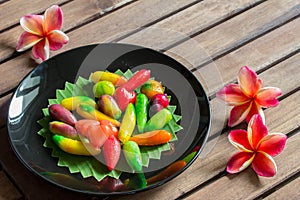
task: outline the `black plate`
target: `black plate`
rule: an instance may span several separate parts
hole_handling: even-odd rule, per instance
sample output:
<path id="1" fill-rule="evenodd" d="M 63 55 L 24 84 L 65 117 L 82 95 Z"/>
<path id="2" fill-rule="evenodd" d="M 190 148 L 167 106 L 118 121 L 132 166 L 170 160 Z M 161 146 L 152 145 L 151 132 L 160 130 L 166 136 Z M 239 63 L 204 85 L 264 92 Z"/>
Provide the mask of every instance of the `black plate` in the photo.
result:
<path id="1" fill-rule="evenodd" d="M 165 183 L 181 173 L 194 162 L 202 150 L 208 135 L 211 120 L 209 102 L 204 90 L 201 85 L 191 72 L 178 62 L 171 58 L 159 52 L 146 48 L 138 46 L 126 44 L 101 44 L 81 47 L 66 52 L 56 56 L 42 63 L 25 77 L 18 87 L 12 98 L 9 109 L 8 120 L 8 131 L 12 147 L 18 157 L 25 166 L 35 174 L 52 183 L 60 187 L 74 191 L 83 193 L 96 195 L 109 194 L 128 194 L 147 189 L 156 187 Z M 57 166 L 57 159 L 51 156 L 51 150 L 43 147 L 44 139 L 36 133 L 42 128 L 36 122 L 43 117 L 42 108 L 48 107 L 48 99 L 55 98 L 55 94 L 56 89 L 63 89 L 66 81 L 73 82 L 77 79 L 78 75 L 88 78 L 90 73 L 97 70 L 103 70 L 116 71 L 118 68 L 124 71 L 129 68 L 133 71 L 145 68 L 151 70 L 151 76 L 161 81 L 167 89 L 167 93 L 172 96 L 171 104 L 178 106 L 176 112 L 183 116 L 179 124 L 185 128 L 177 133 L 178 141 L 174 143 L 175 152 L 170 155 L 164 153 L 161 160 L 150 160 L 150 165 L 147 170 L 146 177 L 150 177 L 156 174 L 172 162 L 182 159 L 187 155 L 196 149 L 196 154 L 186 166 L 175 174 L 161 181 L 148 186 L 143 189 L 110 193 L 103 192 L 89 182 L 84 182 L 79 174 L 70 174 L 67 168 Z"/>

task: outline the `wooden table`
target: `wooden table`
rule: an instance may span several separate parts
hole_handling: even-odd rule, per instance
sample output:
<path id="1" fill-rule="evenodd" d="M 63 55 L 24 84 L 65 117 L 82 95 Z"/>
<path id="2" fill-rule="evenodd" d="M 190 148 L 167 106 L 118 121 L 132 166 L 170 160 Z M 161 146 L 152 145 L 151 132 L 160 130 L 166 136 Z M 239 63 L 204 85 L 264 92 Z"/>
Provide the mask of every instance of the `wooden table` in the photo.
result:
<path id="1" fill-rule="evenodd" d="M 63 29 L 70 38 L 70 42 L 60 50 L 51 53 L 52 56 L 73 48 L 89 44 L 114 40 L 120 42 L 149 45 L 154 43 L 157 38 L 167 41 L 162 44 L 154 44 L 159 48 L 189 68 L 201 81 L 205 80 L 201 75 L 211 75 L 209 83 L 205 86 L 212 106 L 213 122 L 219 121 L 220 114 L 220 104 L 215 97 L 216 92 L 225 85 L 236 81 L 237 72 L 244 64 L 255 70 L 264 81 L 265 86 L 275 86 L 281 88 L 283 92 L 279 99 L 280 103 L 278 107 L 265 109 L 266 123 L 270 132 L 282 132 L 288 136 L 287 144 L 284 152 L 275 158 L 278 168 L 278 172 L 274 178 L 268 178 L 258 177 L 250 167 L 238 175 L 229 175 L 225 170 L 226 164 L 231 155 L 236 151 L 226 138 L 230 129 L 221 123 L 213 123 L 211 133 L 213 135 L 221 133 L 220 137 L 212 137 L 210 142 L 215 144 L 207 155 L 199 157 L 187 170 L 167 184 L 149 191 L 143 192 L 130 196 L 102 198 L 107 199 L 199 199 L 299 199 L 300 195 L 300 153 L 299 149 L 300 141 L 300 106 L 300 86 L 300 53 L 300 0 L 152 0 L 60 0 L 44 1 L 0 0 L 0 9 L 0 124 L 1 128 L 0 137 L 0 199 L 52 199 L 56 198 L 91 199 L 95 197 L 86 196 L 61 189 L 37 177 L 27 170 L 17 158 L 10 146 L 6 125 L 7 111 L 11 96 L 18 84 L 27 73 L 38 65 L 30 57 L 30 51 L 19 53 L 15 51 L 18 38 L 22 31 L 18 21 L 23 15 L 31 13 L 41 13 L 52 4 L 60 5 L 64 13 L 64 22 Z M 166 34 L 158 36 L 150 32 L 151 28 L 177 31 L 190 37 L 189 38 L 173 37 Z M 201 46 L 206 54 L 201 54 L 192 47 L 196 44 Z M 213 68 L 217 71 L 217 75 L 207 73 Z M 178 55 L 183 54 L 188 58 L 188 63 Z M 230 108 L 227 106 L 225 114 L 228 118 Z"/>

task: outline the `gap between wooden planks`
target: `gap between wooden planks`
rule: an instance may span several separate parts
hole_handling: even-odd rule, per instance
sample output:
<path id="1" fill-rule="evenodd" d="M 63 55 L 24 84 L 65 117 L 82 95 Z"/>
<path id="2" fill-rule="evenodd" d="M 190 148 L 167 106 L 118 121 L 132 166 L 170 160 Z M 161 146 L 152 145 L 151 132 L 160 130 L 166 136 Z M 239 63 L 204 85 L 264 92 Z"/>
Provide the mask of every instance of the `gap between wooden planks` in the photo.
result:
<path id="1" fill-rule="evenodd" d="M 121 7 L 136 0 L 102 0 L 98 2 L 91 1 L 81 0 L 76 0 L 61 6 L 64 16 L 63 28 L 62 30 L 66 33 L 73 29 L 81 26 L 90 21 L 98 18 L 105 14 L 109 13 Z M 0 44 L 0 62 L 3 62 L 8 59 L 22 54 L 15 51 L 19 37 L 22 34 L 23 30 L 19 25 L 12 28 L 0 34 L 0 41 L 2 41 Z"/>

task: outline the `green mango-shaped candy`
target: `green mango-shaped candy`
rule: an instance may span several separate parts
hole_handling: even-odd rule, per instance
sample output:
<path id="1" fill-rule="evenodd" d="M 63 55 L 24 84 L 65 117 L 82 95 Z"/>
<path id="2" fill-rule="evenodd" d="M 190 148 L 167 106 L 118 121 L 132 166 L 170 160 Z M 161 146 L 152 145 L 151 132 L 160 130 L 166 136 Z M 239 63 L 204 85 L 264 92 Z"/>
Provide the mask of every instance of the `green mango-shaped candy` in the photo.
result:
<path id="1" fill-rule="evenodd" d="M 141 153 L 139 147 L 136 142 L 132 141 L 126 141 L 123 146 L 123 152 L 126 160 L 128 164 L 131 168 L 133 171 L 140 172 L 142 169 L 142 160 Z"/>
<path id="2" fill-rule="evenodd" d="M 149 121 L 147 123 L 144 130 L 146 132 L 156 130 L 162 129 L 163 127 L 169 123 L 172 118 L 172 114 L 168 109 L 164 108 L 151 117 Z"/>

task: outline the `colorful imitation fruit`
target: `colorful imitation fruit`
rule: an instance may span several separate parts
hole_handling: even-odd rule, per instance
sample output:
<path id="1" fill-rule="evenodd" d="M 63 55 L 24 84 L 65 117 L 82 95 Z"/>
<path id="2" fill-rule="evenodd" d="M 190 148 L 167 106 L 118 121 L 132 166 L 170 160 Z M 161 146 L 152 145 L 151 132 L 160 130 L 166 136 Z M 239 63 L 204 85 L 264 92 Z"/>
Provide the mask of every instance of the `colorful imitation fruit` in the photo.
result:
<path id="1" fill-rule="evenodd" d="M 87 104 L 80 104 L 77 108 L 76 110 L 79 115 L 84 118 L 88 119 L 92 119 L 100 121 L 103 120 L 107 120 L 109 121 L 116 126 L 119 126 L 120 124 L 120 122 L 106 115 L 94 108 L 94 107 Z"/>
<path id="2" fill-rule="evenodd" d="M 134 106 L 131 102 L 127 107 L 127 108 L 124 115 L 120 126 L 119 131 L 118 137 L 121 142 L 124 143 L 129 140 L 134 130 L 136 122 L 136 115 Z"/>
<path id="3" fill-rule="evenodd" d="M 108 81 L 112 82 L 115 86 L 120 86 L 127 82 L 127 79 L 124 77 L 114 73 L 101 71 L 96 71 L 90 75 L 90 79 L 95 83 L 99 82 L 100 81 Z"/>
<path id="4" fill-rule="evenodd" d="M 100 122 L 93 120 L 88 120 L 84 119 L 86 120 L 79 120 L 75 125 L 75 127 L 79 134 L 84 137 L 87 138 L 91 145 L 95 147 L 95 148 L 99 148 L 103 146 L 107 139 L 110 135 L 115 135 L 116 133 L 116 129 L 112 127 L 112 123 L 105 121 L 100 121 Z"/>
<path id="5" fill-rule="evenodd" d="M 126 160 L 128 164 L 131 168 L 132 170 L 136 172 L 140 172 L 142 169 L 142 160 L 140 151 L 139 147 L 137 143 L 133 141 L 128 141 L 124 143 L 123 148 L 123 152 Z"/>
<path id="6" fill-rule="evenodd" d="M 121 87 L 126 89 L 128 91 L 132 91 L 144 84 L 144 83 L 150 79 L 150 70 L 148 70 L 142 69 L 137 72 L 124 84 Z"/>
<path id="7" fill-rule="evenodd" d="M 63 122 L 57 121 L 53 121 L 49 123 L 49 129 L 52 133 L 60 135 L 73 139 L 79 139 L 76 129 L 72 126 Z"/>
<path id="8" fill-rule="evenodd" d="M 85 96 L 73 96 L 75 97 L 71 97 L 63 99 L 60 104 L 68 110 L 75 110 L 78 106 L 78 105 L 83 103 L 86 104 L 87 104 L 96 108 L 97 108 L 97 104 L 96 103 L 92 98 Z"/>
<path id="9" fill-rule="evenodd" d="M 86 96 L 76 96 L 63 99 L 60 103 L 49 106 L 49 113 L 53 120 L 49 124 L 49 130 L 53 133 L 52 140 L 62 151 L 76 155 L 92 156 L 97 155 L 102 151 L 105 164 L 107 168 L 104 173 L 115 170 L 120 166 L 125 166 L 130 167 L 132 174 L 126 179 L 124 185 L 120 179 L 109 177 L 110 174 L 105 174 L 104 179 L 96 183 L 102 191 L 109 192 L 114 192 L 129 189 L 135 189 L 144 188 L 148 185 L 161 180 L 172 175 L 181 169 L 195 156 L 196 152 L 193 152 L 180 161 L 175 162 L 157 175 L 146 180 L 143 170 L 141 150 L 147 152 L 149 148 L 156 150 L 162 151 L 162 148 L 156 146 L 168 143 L 172 140 L 173 132 L 167 131 L 165 126 L 169 125 L 172 129 L 172 123 L 168 124 L 173 117 L 172 112 L 168 109 L 169 101 L 167 94 L 164 94 L 164 88 L 160 82 L 154 80 L 150 80 L 150 70 L 143 69 L 138 71 L 128 80 L 124 77 L 114 73 L 101 71 L 97 71 L 91 74 L 90 78 L 94 83 L 92 91 L 95 97 L 94 99 Z M 81 119 L 77 120 L 71 111 L 76 112 Z M 156 156 L 151 158 L 159 159 L 161 156 Z M 123 151 L 123 158 L 121 159 L 121 151 Z M 88 160 L 87 164 L 93 165 Z M 152 116 L 151 111 L 155 111 Z M 125 161 L 124 165 L 120 162 Z"/>
<path id="10" fill-rule="evenodd" d="M 144 131 L 144 128 L 147 122 L 148 110 L 149 101 L 146 95 L 145 95 L 141 93 L 139 95 L 138 93 L 135 104 L 136 114 L 137 126 L 138 130 L 140 133 Z"/>
<path id="11" fill-rule="evenodd" d="M 144 174 L 142 173 L 136 173 L 132 175 L 127 179 L 124 181 L 126 182 L 124 182 L 128 189 L 129 188 L 134 189 L 145 188 L 147 184 L 147 182 Z"/>
<path id="12" fill-rule="evenodd" d="M 136 99 L 136 94 L 133 90 L 132 92 L 126 90 L 125 88 L 120 87 L 118 88 L 117 88 L 113 96 L 117 103 L 120 109 L 123 111 L 125 110 L 129 103 L 134 103 Z"/>
<path id="13" fill-rule="evenodd" d="M 103 146 L 103 153 L 106 164 L 107 167 L 109 171 L 112 171 L 115 167 L 119 159 L 121 151 L 121 146 L 119 141 L 114 135 L 110 135 L 106 141 L 105 142 Z"/>
<path id="14" fill-rule="evenodd" d="M 167 108 L 169 104 L 169 102 L 168 98 L 166 94 L 157 94 L 153 96 L 151 100 L 151 104 L 153 105 L 158 104 L 162 106 L 163 108 Z"/>
<path id="15" fill-rule="evenodd" d="M 147 123 L 145 129 L 145 131 L 149 131 L 158 130 L 162 129 L 165 125 L 169 123 L 172 118 L 172 114 L 169 110 L 164 108 L 150 118 L 150 119 Z"/>
<path id="16" fill-rule="evenodd" d="M 53 135 L 52 138 L 55 144 L 62 150 L 70 154 L 79 155 L 83 155 L 87 156 L 96 155 L 100 154 L 101 150 L 99 149 L 97 149 L 89 145 L 88 143 L 84 144 L 80 141 L 71 139 L 60 135 Z"/>
<path id="17" fill-rule="evenodd" d="M 101 81 L 97 82 L 93 87 L 93 90 L 94 96 L 98 98 L 102 95 L 106 94 L 109 95 L 113 95 L 115 91 L 115 86 L 111 83 L 113 82 L 105 81 Z"/>
<path id="18" fill-rule="evenodd" d="M 101 191 L 108 192 L 112 192 L 121 191 L 125 189 L 126 187 L 123 182 L 119 179 L 112 178 L 112 177 L 107 176 L 99 182 L 99 186 Z"/>
<path id="19" fill-rule="evenodd" d="M 132 141 L 136 142 L 139 146 L 151 146 L 164 144 L 168 142 L 172 139 L 172 134 L 165 130 L 156 130 L 154 131 L 148 132 L 135 135 L 129 139 Z"/>
<path id="20" fill-rule="evenodd" d="M 98 106 L 100 110 L 101 111 L 105 114 L 115 119 L 119 119 L 121 117 L 122 113 L 118 105 L 112 96 L 105 94 L 101 96 L 100 97 L 98 101 Z"/>
<path id="21" fill-rule="evenodd" d="M 150 185 L 154 183 L 165 179 L 173 175 L 186 166 L 186 162 L 182 160 L 178 160 L 180 161 L 177 161 L 168 166 L 168 167 L 158 174 L 152 177 L 147 179 L 147 184 Z"/>
<path id="22" fill-rule="evenodd" d="M 107 120 L 101 120 L 100 123 L 101 121 L 100 125 L 103 131 L 107 136 L 108 138 L 111 135 L 115 135 L 113 136 L 118 137 L 118 132 L 119 132 L 118 128 L 109 121 Z"/>
<path id="23" fill-rule="evenodd" d="M 52 118 L 59 121 L 64 122 L 72 126 L 74 126 L 76 122 L 77 121 L 75 117 L 70 111 L 66 109 L 62 106 L 59 104 L 53 104 L 49 106 L 49 113 Z"/>
<path id="24" fill-rule="evenodd" d="M 136 94 L 134 91 L 134 90 L 142 85 L 148 80 L 150 79 L 150 70 L 141 70 L 137 72 L 127 81 L 127 82 L 118 88 L 116 90 L 114 96 L 121 110 L 124 111 L 129 103 L 133 103 L 135 102 Z"/>
<path id="25" fill-rule="evenodd" d="M 157 94 L 163 94 L 164 92 L 164 88 L 163 88 L 161 83 L 157 81 L 153 80 L 150 80 L 148 81 L 142 86 L 140 90 L 141 92 L 142 93 L 146 95 L 149 99 L 152 99 L 153 96 Z"/>

